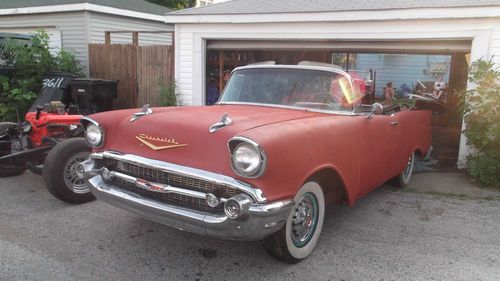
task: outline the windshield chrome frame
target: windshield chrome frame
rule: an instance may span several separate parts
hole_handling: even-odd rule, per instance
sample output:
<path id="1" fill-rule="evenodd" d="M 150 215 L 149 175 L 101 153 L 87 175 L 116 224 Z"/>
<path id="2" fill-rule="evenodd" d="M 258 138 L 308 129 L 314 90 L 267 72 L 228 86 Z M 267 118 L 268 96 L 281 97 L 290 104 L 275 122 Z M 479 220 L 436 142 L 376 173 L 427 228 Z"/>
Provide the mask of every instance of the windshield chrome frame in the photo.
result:
<path id="1" fill-rule="evenodd" d="M 243 102 L 218 102 L 214 105 L 239 105 L 256 106 L 269 107 L 287 109 L 299 110 L 307 112 L 314 112 L 330 114 L 338 115 L 355 116 L 362 115 L 361 113 L 357 112 L 355 111 L 357 110 L 349 111 L 338 111 L 326 110 L 318 109 L 293 106 L 274 104 L 261 103 Z"/>
<path id="2" fill-rule="evenodd" d="M 248 105 L 279 108 L 287 109 L 300 110 L 308 112 L 314 112 L 330 114 L 341 115 L 353 116 L 362 115 L 356 111 L 357 106 L 353 105 L 353 109 L 350 111 L 338 111 L 319 109 L 310 108 L 288 105 L 276 104 L 264 103 L 242 102 L 221 102 L 220 100 L 224 95 L 226 90 L 225 86 L 220 96 L 219 101 L 214 104 L 219 105 Z M 342 75 L 348 78 L 351 88 L 354 89 L 352 78 L 350 74 L 344 71 L 339 69 L 320 66 L 300 65 L 249 65 L 235 68 L 231 73 L 231 78 L 235 71 L 250 69 L 286 69 L 309 70 L 313 70 L 320 71 L 329 72 Z"/>

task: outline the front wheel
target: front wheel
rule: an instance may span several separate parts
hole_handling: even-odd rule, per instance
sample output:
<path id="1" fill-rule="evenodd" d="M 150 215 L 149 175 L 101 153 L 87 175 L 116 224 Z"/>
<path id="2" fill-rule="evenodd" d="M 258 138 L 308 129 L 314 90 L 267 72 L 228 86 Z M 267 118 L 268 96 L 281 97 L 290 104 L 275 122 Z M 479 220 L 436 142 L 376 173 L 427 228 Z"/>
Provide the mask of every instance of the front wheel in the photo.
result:
<path id="1" fill-rule="evenodd" d="M 56 145 L 49 153 L 43 165 L 43 179 L 47 188 L 52 195 L 61 200 L 69 203 L 76 204 L 85 203 L 96 199 L 91 193 L 87 184 L 83 179 L 82 171 L 78 171 L 78 164 L 87 159 L 91 151 L 84 138 L 73 138 L 64 141 Z"/>
<path id="2" fill-rule="evenodd" d="M 295 205 L 292 209 L 287 219 L 286 225 L 280 230 L 264 241 L 264 247 L 269 254 L 279 260 L 293 264 L 305 259 L 315 248 L 321 232 L 324 219 L 325 202 L 323 192 L 319 184 L 315 182 L 307 182 L 298 191 L 294 199 Z"/>

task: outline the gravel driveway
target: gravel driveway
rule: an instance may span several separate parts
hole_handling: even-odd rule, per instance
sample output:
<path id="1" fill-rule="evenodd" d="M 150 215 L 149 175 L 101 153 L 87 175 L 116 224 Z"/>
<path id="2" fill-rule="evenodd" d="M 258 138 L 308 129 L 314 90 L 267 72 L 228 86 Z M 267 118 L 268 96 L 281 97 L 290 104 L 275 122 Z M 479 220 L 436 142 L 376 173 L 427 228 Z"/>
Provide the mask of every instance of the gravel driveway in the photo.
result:
<path id="1" fill-rule="evenodd" d="M 500 200 L 467 199 L 399 191 L 385 186 L 362 199 L 353 207 L 333 207 L 328 210 L 322 235 L 316 249 L 308 259 L 296 265 L 288 265 L 274 260 L 267 255 L 259 243 L 247 243 L 224 241 L 182 232 L 145 220 L 101 202 L 95 202 L 73 207 L 55 199 L 46 191 L 40 177 L 27 173 L 19 177 L 0 179 L 0 280 L 247 280 L 500 280 Z"/>

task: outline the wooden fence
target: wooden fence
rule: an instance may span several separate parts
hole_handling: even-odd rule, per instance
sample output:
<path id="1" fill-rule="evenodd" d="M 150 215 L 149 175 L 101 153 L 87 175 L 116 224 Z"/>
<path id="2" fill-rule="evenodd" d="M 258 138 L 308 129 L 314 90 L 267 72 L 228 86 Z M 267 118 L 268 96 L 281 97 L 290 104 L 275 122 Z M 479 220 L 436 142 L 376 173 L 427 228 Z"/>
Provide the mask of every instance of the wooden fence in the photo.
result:
<path id="1" fill-rule="evenodd" d="M 89 63 L 90 77 L 115 80 L 119 80 L 118 87 L 118 95 L 113 104 L 115 109 L 139 107 L 148 103 L 154 106 L 159 105 L 160 83 L 166 84 L 173 81 L 174 74 L 173 70 L 174 60 L 173 46 L 161 45 L 147 46 L 143 46 L 123 44 L 89 44 Z"/>

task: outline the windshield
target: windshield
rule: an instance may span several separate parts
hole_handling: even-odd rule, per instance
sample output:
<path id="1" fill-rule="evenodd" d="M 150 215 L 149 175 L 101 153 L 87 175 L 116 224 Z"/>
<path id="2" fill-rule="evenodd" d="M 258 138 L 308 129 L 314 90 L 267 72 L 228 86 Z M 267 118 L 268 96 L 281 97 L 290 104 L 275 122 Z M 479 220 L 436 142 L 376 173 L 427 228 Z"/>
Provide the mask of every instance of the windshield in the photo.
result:
<path id="1" fill-rule="evenodd" d="M 220 100 L 221 103 L 229 102 L 250 103 L 254 103 L 289 106 L 335 111 L 352 111 L 355 104 L 359 102 L 361 98 L 360 91 L 352 88 L 353 85 L 346 76 L 336 73 L 318 70 L 275 68 L 263 68 L 259 69 L 244 69 L 235 71 L 229 81 Z"/>

